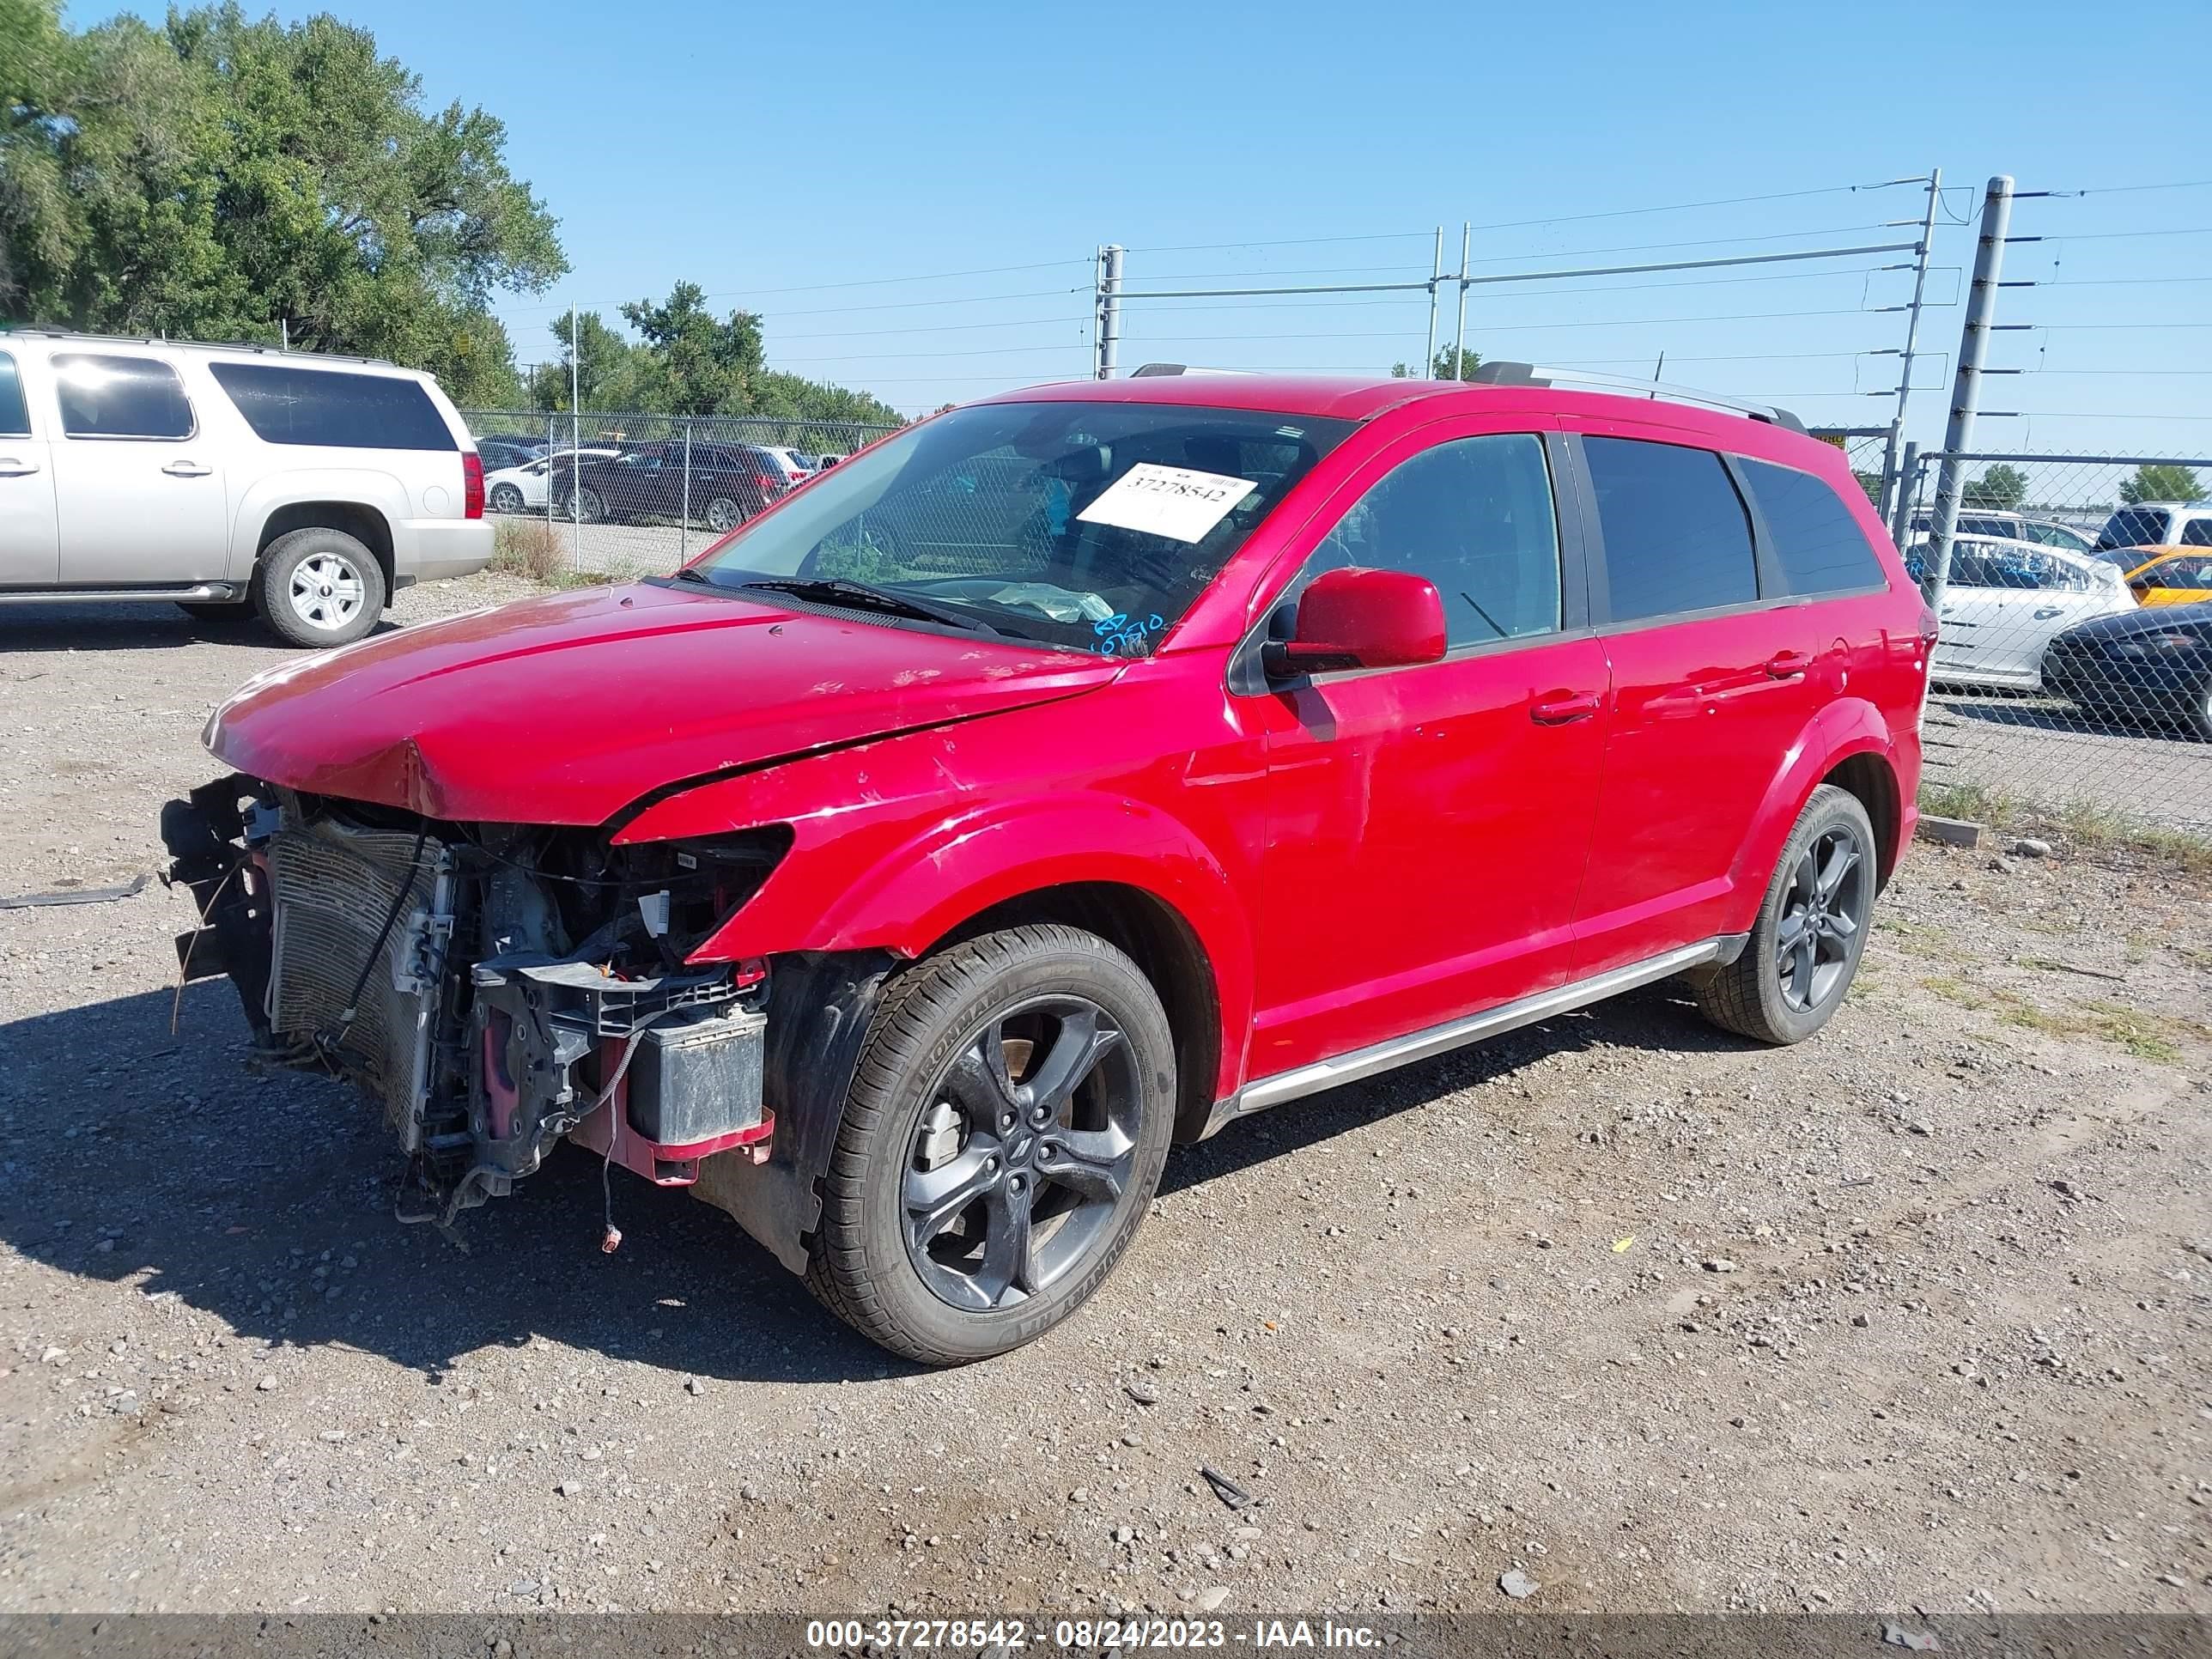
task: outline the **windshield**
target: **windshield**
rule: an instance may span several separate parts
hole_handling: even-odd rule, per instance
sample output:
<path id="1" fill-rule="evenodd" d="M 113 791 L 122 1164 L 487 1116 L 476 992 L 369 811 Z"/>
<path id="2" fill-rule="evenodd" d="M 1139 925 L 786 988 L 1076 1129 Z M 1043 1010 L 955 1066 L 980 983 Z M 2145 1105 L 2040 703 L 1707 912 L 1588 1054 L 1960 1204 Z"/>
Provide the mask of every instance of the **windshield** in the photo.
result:
<path id="1" fill-rule="evenodd" d="M 1147 654 L 1287 490 L 1352 429 L 1348 422 L 1232 410 L 1113 403 L 1048 402 L 978 405 L 954 411 L 877 446 L 823 473 L 775 514 L 736 531 L 684 576 L 733 590 L 752 584 L 859 583 L 964 616 L 1006 635 L 1122 657 Z M 828 591 L 811 596 L 836 605 L 839 595 Z"/>

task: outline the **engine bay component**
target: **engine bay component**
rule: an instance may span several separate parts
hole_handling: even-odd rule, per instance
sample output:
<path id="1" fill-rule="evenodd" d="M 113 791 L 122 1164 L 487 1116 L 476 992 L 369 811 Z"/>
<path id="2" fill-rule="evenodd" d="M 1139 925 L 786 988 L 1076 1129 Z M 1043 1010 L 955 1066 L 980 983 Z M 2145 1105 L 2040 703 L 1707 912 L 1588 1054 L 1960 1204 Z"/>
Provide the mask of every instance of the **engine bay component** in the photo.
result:
<path id="1" fill-rule="evenodd" d="M 181 880 L 199 901 L 204 925 L 177 941 L 186 979 L 231 975 L 265 1060 L 347 1078 L 379 1101 L 410 1160 L 403 1218 L 441 1221 L 509 1190 L 568 1134 L 662 1185 L 689 1184 L 709 1155 L 741 1148 L 746 1163 L 765 1161 L 775 1120 L 763 1103 L 769 985 L 762 963 L 689 965 L 684 954 L 756 890 L 788 842 L 779 834 L 624 849 L 584 833 L 445 823 L 406 812 L 325 800 L 233 776 L 171 805 L 162 824 Z"/>

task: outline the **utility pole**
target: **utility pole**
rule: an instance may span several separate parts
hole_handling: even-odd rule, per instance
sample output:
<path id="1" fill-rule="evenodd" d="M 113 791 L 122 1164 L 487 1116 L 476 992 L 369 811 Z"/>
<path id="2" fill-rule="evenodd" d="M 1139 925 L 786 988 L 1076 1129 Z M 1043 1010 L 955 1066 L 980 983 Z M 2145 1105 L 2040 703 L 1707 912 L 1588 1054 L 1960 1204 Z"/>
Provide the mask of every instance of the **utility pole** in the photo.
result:
<path id="1" fill-rule="evenodd" d="M 2001 174 L 1990 179 L 1985 190 L 1975 264 L 1955 371 L 1954 386 L 1930 527 L 1928 601 L 1940 618 L 1951 560 L 1952 544 L 1962 495 L 1966 463 L 1959 458 L 1971 450 L 1981 380 L 1999 285 L 2014 187 L 2013 178 Z"/>
<path id="2" fill-rule="evenodd" d="M 1897 501 L 1903 489 L 1899 459 L 1918 330 L 1941 187 L 1941 168 L 1932 168 L 1927 182 L 1928 198 L 1920 240 L 1916 252 L 1914 284 L 1908 312 L 1907 331 L 1901 355 L 1896 404 L 1886 443 L 1882 471 L 1883 495 L 1881 509 L 1885 519 L 1893 519 L 1897 512 Z"/>
<path id="3" fill-rule="evenodd" d="M 1442 269 L 1443 227 L 1438 226 L 1435 232 L 1432 273 L 1429 284 L 1429 315 L 1427 333 L 1423 358 L 1413 377 L 1418 380 L 1431 379 L 1435 373 L 1436 341 Z"/>
<path id="4" fill-rule="evenodd" d="M 1097 287 L 1097 331 L 1095 378 L 1103 380 L 1115 378 L 1118 371 L 1118 352 L 1121 332 L 1121 294 L 1125 250 L 1121 245 L 1107 245 L 1099 251 Z"/>
<path id="5" fill-rule="evenodd" d="M 1464 364 L 1464 327 L 1468 289 L 1469 258 L 1471 248 L 1471 223 L 1463 221 L 1462 256 L 1460 264 L 1452 379 L 1457 380 L 1465 379 Z"/>

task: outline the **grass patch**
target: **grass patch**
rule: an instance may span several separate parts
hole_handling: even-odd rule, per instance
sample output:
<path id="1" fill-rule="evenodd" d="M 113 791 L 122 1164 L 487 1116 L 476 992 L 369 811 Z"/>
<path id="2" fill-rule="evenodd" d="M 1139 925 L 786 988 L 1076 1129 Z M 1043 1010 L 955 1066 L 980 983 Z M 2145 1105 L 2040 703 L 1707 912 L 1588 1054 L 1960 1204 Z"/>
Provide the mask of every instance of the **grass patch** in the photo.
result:
<path id="1" fill-rule="evenodd" d="M 2172 1065 L 2183 1060 L 2180 1037 L 2199 1042 L 2212 1040 L 2212 1030 L 2186 1018 L 2154 1013 L 2104 1000 L 2056 1011 L 2045 1008 L 2012 992 L 1998 988 L 1972 985 L 1954 976 L 1933 976 L 1921 979 L 1921 987 L 1966 1009 L 1993 1012 L 2002 1024 L 2059 1038 L 2088 1037 L 2111 1043 L 2142 1060 Z"/>
<path id="2" fill-rule="evenodd" d="M 2212 836 L 2160 825 L 2117 808 L 2079 799 L 2052 806 L 2033 805 L 2008 793 L 1972 783 L 1924 784 L 1919 797 L 1922 811 L 1936 816 L 1978 822 L 1995 830 L 2052 840 L 2073 853 L 2091 856 L 2126 857 L 2163 866 L 2192 875 L 2212 876 Z"/>
<path id="3" fill-rule="evenodd" d="M 500 519 L 495 526 L 495 546 L 489 569 L 546 584 L 558 584 L 570 573 L 567 552 L 557 535 L 543 520 L 507 517 Z"/>

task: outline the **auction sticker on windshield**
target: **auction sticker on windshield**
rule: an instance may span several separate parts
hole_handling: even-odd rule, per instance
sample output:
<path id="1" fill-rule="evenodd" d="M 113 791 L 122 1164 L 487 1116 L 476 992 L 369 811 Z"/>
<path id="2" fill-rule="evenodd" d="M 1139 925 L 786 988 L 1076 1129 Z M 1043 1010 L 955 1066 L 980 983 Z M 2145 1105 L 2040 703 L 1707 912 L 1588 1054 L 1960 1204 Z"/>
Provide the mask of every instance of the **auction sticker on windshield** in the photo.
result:
<path id="1" fill-rule="evenodd" d="M 1203 538 L 1231 509 L 1257 486 L 1252 480 L 1151 463 L 1139 463 L 1076 516 L 1082 521 L 1112 526 L 1194 544 Z"/>

